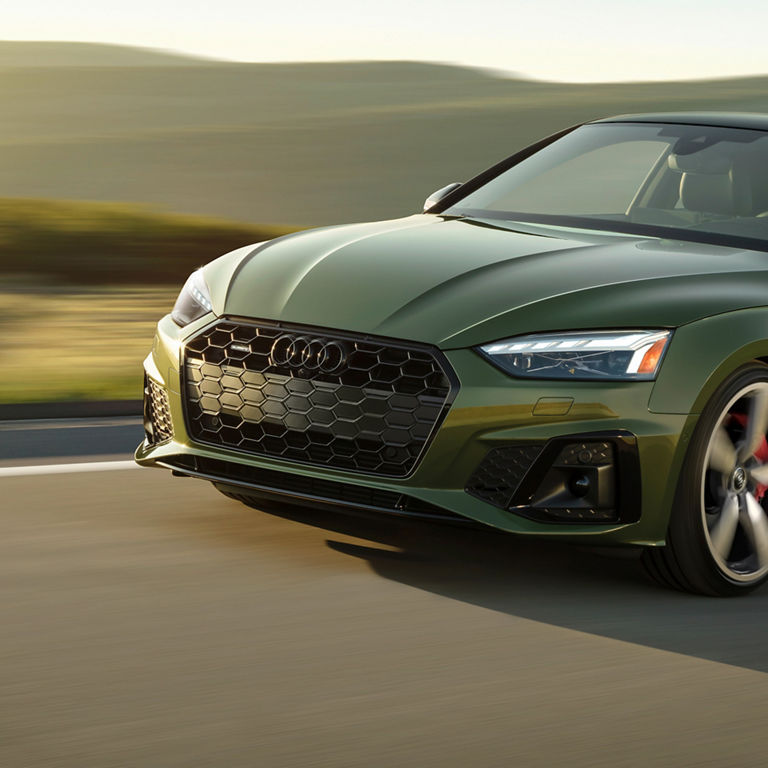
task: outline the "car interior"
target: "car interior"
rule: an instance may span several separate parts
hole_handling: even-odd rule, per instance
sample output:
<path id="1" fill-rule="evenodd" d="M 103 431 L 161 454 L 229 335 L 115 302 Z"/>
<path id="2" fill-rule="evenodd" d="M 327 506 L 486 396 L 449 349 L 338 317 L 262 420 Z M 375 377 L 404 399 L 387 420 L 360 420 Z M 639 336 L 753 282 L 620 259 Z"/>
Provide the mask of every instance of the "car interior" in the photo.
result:
<path id="1" fill-rule="evenodd" d="M 696 150 L 695 143 L 687 139 L 682 146 L 672 145 L 662 156 L 627 210 L 626 215 L 632 222 L 695 228 L 699 227 L 746 236 L 765 236 L 768 232 L 768 154 L 764 150 L 767 139 L 760 139 L 751 144 L 738 144 L 731 142 L 717 142 Z"/>

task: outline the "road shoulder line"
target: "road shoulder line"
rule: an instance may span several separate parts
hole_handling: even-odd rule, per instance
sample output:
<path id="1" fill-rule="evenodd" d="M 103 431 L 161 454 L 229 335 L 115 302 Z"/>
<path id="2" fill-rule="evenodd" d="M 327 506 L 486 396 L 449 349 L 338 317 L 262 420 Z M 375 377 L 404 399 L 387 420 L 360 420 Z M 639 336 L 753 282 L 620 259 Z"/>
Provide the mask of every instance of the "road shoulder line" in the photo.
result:
<path id="1" fill-rule="evenodd" d="M 62 474 L 107 471 L 118 471 L 141 468 L 132 460 L 124 460 L 122 461 L 106 461 L 34 465 L 0 467 L 0 478 L 5 477 Z"/>

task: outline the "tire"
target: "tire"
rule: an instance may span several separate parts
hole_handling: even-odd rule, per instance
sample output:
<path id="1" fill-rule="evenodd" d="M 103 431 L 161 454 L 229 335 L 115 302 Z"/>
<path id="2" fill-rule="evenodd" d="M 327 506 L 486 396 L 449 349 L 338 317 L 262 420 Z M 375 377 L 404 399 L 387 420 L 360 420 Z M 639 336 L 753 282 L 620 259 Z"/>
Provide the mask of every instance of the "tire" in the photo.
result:
<path id="1" fill-rule="evenodd" d="M 755 362 L 741 367 L 728 377 L 713 395 L 702 412 L 687 452 L 678 483 L 665 546 L 645 550 L 641 558 L 647 573 L 657 582 L 670 588 L 713 596 L 735 596 L 749 593 L 768 580 L 768 463 L 768 366 Z"/>

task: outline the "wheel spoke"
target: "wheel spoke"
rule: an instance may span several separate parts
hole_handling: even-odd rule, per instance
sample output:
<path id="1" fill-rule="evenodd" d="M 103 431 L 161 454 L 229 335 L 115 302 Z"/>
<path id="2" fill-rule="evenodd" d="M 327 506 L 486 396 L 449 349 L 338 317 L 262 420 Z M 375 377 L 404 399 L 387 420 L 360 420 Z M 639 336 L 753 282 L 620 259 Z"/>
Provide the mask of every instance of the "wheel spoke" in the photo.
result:
<path id="1" fill-rule="evenodd" d="M 747 470 L 751 480 L 756 483 L 762 485 L 768 485 L 768 464 L 763 464 L 750 468 Z"/>
<path id="2" fill-rule="evenodd" d="M 725 476 L 730 476 L 736 465 L 736 450 L 727 432 L 724 427 L 720 426 L 714 433 L 712 439 L 709 460 L 709 466 Z"/>
<path id="3" fill-rule="evenodd" d="M 738 451 L 738 459 L 743 462 L 750 457 L 757 451 L 765 437 L 768 430 L 768 387 L 762 386 L 756 389 L 749 400 L 749 405 L 744 440 Z"/>
<path id="4" fill-rule="evenodd" d="M 735 535 L 739 520 L 739 498 L 735 495 L 731 495 L 727 499 L 720 514 L 709 533 L 713 548 L 719 553 L 723 560 L 727 560 L 732 548 Z"/>
<path id="5" fill-rule="evenodd" d="M 765 512 L 752 494 L 748 493 L 744 496 L 745 501 L 740 519 L 748 539 L 754 550 L 757 558 L 759 569 L 768 566 L 768 519 Z"/>
<path id="6" fill-rule="evenodd" d="M 727 432 L 724 427 L 720 426 L 714 433 L 712 438 L 709 462 L 710 467 L 716 470 L 724 475 L 729 476 L 735 467 L 737 459 L 736 450 Z"/>

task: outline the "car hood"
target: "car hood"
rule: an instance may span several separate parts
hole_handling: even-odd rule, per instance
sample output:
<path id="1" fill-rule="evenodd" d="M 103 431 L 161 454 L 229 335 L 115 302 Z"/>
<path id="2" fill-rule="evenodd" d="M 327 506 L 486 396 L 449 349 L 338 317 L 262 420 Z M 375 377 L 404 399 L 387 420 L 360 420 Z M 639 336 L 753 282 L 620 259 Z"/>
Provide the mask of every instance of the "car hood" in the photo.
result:
<path id="1" fill-rule="evenodd" d="M 675 327 L 708 315 L 765 304 L 766 253 L 684 242 L 519 224 L 418 215 L 399 220 L 312 230 L 236 251 L 211 264 L 206 270 L 216 313 L 250 317 L 421 341 L 447 348 L 465 347 L 508 336 L 538 331 L 616 327 Z"/>

